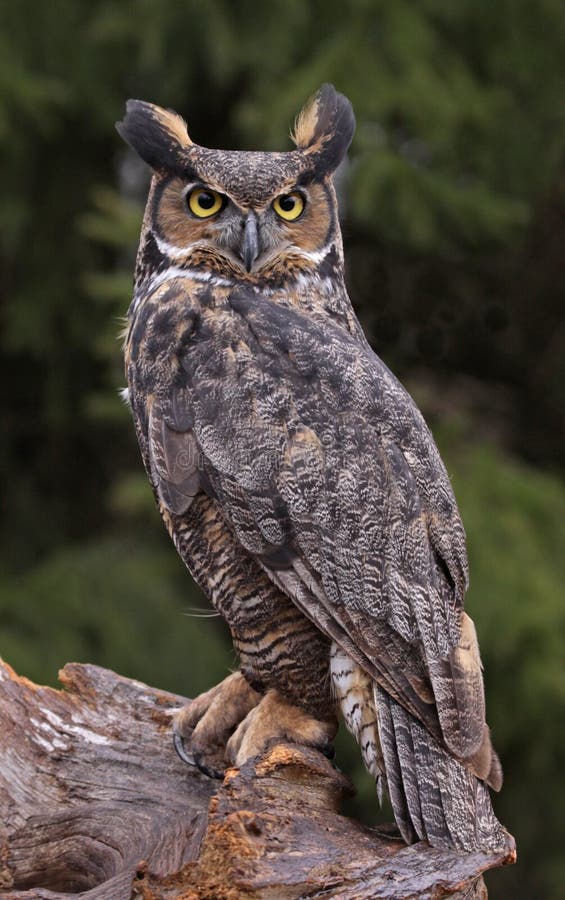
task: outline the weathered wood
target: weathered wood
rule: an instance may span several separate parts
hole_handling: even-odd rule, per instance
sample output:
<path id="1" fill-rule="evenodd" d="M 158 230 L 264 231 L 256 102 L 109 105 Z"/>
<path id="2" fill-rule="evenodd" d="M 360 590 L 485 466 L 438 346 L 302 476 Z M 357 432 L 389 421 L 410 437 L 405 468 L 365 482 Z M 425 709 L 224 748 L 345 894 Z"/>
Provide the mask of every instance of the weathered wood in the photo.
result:
<path id="1" fill-rule="evenodd" d="M 351 785 L 320 753 L 290 745 L 279 745 L 240 770 L 229 769 L 223 784 L 209 779 L 182 763 L 173 751 L 170 735 L 170 714 L 186 700 L 91 665 L 68 664 L 59 674 L 65 690 L 36 686 L 0 661 L 0 899 L 14 900 L 63 900 L 77 895 L 86 900 L 173 900 L 206 900 L 323 898 L 400 900 L 442 897 L 486 898 L 481 872 L 514 860 L 494 854 L 459 854 L 432 849 L 423 843 L 411 847 L 338 814 L 340 801 Z"/>

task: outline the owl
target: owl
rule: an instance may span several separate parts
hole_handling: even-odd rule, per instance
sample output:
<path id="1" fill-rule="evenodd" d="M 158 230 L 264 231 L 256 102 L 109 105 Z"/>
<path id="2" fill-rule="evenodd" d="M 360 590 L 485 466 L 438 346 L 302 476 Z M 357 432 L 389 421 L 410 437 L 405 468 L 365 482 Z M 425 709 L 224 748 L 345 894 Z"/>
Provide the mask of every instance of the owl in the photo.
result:
<path id="1" fill-rule="evenodd" d="M 241 666 L 178 713 L 174 726 L 175 745 L 185 761 L 218 778 L 228 764 L 239 766 L 278 740 L 313 746 L 330 755 L 340 715 L 357 740 L 366 767 L 376 781 L 379 797 L 387 791 L 402 838 L 462 850 L 506 848 L 512 840 L 493 814 L 488 787 L 499 790 L 503 778 L 486 723 L 481 663 L 474 624 L 463 608 L 467 579 L 465 536 L 450 482 L 431 435 L 412 399 L 368 344 L 349 300 L 344 279 L 344 259 L 333 176 L 353 137 L 355 122 L 350 101 L 325 84 L 300 112 L 292 136 L 296 148 L 282 153 L 213 150 L 194 144 L 180 115 L 146 102 L 131 100 L 117 131 L 153 170 L 141 234 L 125 346 L 128 394 L 143 459 L 162 518 L 184 563 L 229 627 Z"/>

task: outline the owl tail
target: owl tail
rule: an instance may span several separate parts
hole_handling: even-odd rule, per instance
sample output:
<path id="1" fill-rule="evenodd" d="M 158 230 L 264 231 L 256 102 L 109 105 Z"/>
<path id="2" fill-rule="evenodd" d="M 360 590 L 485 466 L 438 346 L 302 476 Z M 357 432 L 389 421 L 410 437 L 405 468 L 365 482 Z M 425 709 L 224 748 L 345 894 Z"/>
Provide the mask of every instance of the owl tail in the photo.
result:
<path id="1" fill-rule="evenodd" d="M 407 843 L 425 840 L 435 847 L 443 847 L 466 851 L 512 851 L 515 845 L 512 838 L 495 817 L 487 785 L 470 772 L 441 746 L 420 723 L 374 682 L 374 696 L 380 741 L 390 798 L 398 827 Z"/>

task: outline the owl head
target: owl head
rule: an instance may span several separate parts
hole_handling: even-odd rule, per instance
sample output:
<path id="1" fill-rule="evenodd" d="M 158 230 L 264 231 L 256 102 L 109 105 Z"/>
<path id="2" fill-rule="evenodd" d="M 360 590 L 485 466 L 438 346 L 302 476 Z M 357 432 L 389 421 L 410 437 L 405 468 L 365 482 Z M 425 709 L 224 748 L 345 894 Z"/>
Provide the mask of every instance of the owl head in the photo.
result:
<path id="1" fill-rule="evenodd" d="M 292 137 L 297 149 L 285 152 L 253 152 L 210 149 L 195 144 L 189 137 L 185 121 L 176 113 L 143 101 L 128 100 L 125 119 L 115 126 L 122 137 L 154 171 L 148 202 L 138 264 L 143 269 L 158 270 L 169 264 L 252 281 L 290 277 L 318 267 L 327 256 L 341 262 L 341 241 L 332 175 L 346 153 L 354 132 L 355 120 L 350 102 L 330 85 L 324 85 L 299 113 Z"/>

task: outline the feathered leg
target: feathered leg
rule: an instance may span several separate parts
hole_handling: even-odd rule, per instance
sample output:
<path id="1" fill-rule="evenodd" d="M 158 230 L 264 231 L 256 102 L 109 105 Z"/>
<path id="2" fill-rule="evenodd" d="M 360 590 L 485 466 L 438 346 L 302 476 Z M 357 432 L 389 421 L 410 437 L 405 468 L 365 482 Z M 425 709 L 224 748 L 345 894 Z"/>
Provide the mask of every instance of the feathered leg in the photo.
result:
<path id="1" fill-rule="evenodd" d="M 381 803 L 387 788 L 384 762 L 381 749 L 374 700 L 372 679 L 334 642 L 330 652 L 330 667 L 333 691 L 347 727 L 359 744 L 364 764 L 376 781 L 378 797 Z"/>
<path id="2" fill-rule="evenodd" d="M 251 558 L 240 548 L 213 501 L 199 493 L 183 518 L 175 517 L 162 510 L 163 517 L 183 559 L 189 559 L 192 573 L 228 624 L 241 665 L 241 671 L 230 676 L 210 691 L 194 700 L 178 714 L 174 724 L 176 749 L 187 763 L 198 765 L 204 772 L 217 777 L 221 776 L 228 762 L 240 764 L 275 740 L 287 740 L 318 747 L 329 756 L 336 729 L 335 704 L 330 690 L 329 663 L 330 642 Z"/>

